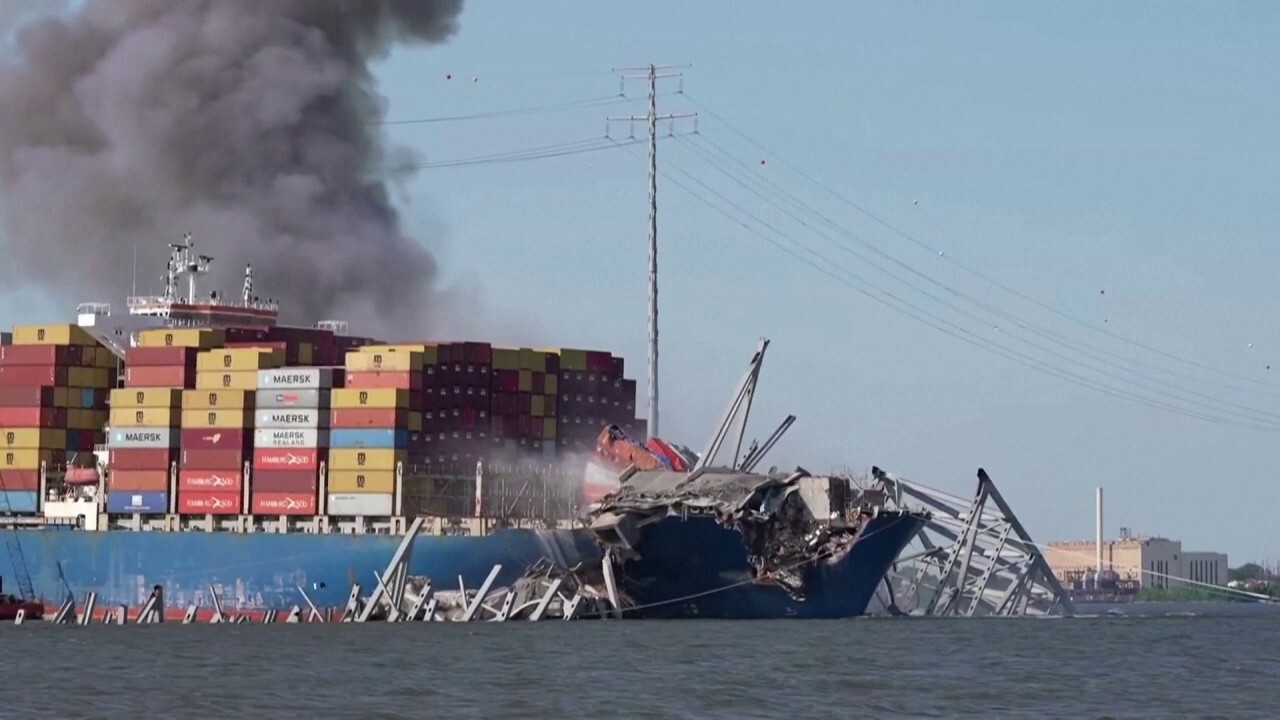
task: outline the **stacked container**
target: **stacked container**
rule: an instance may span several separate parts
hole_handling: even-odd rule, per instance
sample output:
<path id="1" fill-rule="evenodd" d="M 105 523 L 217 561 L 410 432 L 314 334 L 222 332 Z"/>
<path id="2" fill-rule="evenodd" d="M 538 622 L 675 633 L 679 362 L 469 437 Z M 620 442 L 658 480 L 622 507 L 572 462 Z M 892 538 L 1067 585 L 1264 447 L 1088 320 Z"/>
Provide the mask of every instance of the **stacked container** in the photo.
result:
<path id="1" fill-rule="evenodd" d="M 493 350 L 493 370 L 491 384 L 493 392 L 493 407 L 490 425 L 496 445 L 505 451 L 551 459 L 555 456 L 558 431 L 557 418 L 559 411 L 557 395 L 560 358 L 554 351 L 526 349 L 503 348 Z"/>
<path id="2" fill-rule="evenodd" d="M 624 379 L 624 359 L 605 352 L 568 349 L 562 349 L 559 354 L 560 365 L 558 417 L 560 450 L 590 450 L 605 425 L 617 425 L 633 436 L 639 426 L 635 416 L 636 380 Z"/>
<path id="3" fill-rule="evenodd" d="M 115 383 L 115 359 L 109 350 L 102 348 L 88 332 L 76 325 L 16 326 L 10 344 L 0 345 L 0 489 L 11 513 L 33 513 L 39 510 L 40 468 L 94 467 L 94 445 L 102 442 L 108 389 Z"/>
<path id="4" fill-rule="evenodd" d="M 342 374 L 332 368 L 290 368 L 263 370 L 258 373 L 257 409 L 255 423 L 250 505 L 252 514 L 287 515 L 316 515 L 319 507 L 319 472 L 328 459 L 329 440 L 327 427 L 331 390 L 342 383 Z"/>
<path id="5" fill-rule="evenodd" d="M 195 389 L 185 393 L 177 510 L 181 514 L 238 515 L 245 511 L 245 478 L 252 455 L 252 434 L 259 370 L 282 367 L 285 353 L 281 350 L 251 347 L 210 350 L 200 353 L 197 362 Z"/>

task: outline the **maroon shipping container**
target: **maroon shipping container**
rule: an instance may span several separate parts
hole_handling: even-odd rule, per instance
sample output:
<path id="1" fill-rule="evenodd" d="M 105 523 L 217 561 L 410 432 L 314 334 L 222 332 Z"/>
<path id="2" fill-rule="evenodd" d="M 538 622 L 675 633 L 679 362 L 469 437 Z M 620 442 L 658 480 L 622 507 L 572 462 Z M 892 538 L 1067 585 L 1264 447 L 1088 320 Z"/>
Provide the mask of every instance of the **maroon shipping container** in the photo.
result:
<path id="1" fill-rule="evenodd" d="M 251 479 L 251 489 L 254 494 L 263 493 L 295 493 L 316 492 L 318 487 L 317 472 L 313 470 L 254 470 Z"/>
<path id="2" fill-rule="evenodd" d="M 0 387 L 0 408 L 13 407 L 52 407 L 54 402 L 54 388 L 46 386 L 40 387 Z"/>
<path id="3" fill-rule="evenodd" d="M 248 343 L 263 342 L 271 339 L 270 330 L 263 328 L 249 328 L 242 327 L 238 328 L 226 328 L 225 333 L 226 343 Z"/>
<path id="4" fill-rule="evenodd" d="M 211 429 L 187 429 L 180 432 L 180 447 L 184 449 L 197 450 L 232 450 L 241 451 L 252 446 L 252 432 L 243 430 Z"/>
<path id="5" fill-rule="evenodd" d="M 39 470 L 0 470 L 0 490 L 12 492 L 33 491 L 39 490 Z"/>
<path id="6" fill-rule="evenodd" d="M 0 409 L 0 427 L 17 428 L 65 428 L 67 424 L 67 412 L 66 408 L 32 407 L 23 408 L 17 407 L 5 407 Z"/>
<path id="7" fill-rule="evenodd" d="M 178 513 L 185 514 L 237 515 L 241 513 L 242 499 L 240 493 L 203 492 L 187 490 L 178 492 L 177 509 Z"/>
<path id="8" fill-rule="evenodd" d="M 142 366 L 136 367 L 130 366 L 125 368 L 125 386 L 130 387 L 151 387 L 194 388 L 196 373 L 193 367 L 178 365 L 176 366 Z"/>
<path id="9" fill-rule="evenodd" d="M 181 469 L 202 470 L 241 470 L 248 457 L 248 452 L 243 449 L 182 449 L 180 459 Z"/>
<path id="10" fill-rule="evenodd" d="M 114 470 L 168 470 L 171 463 L 177 459 L 177 453 L 173 450 L 161 448 L 157 449 L 123 448 L 125 449 L 111 449 L 110 454 L 110 467 Z"/>
<path id="11" fill-rule="evenodd" d="M 45 386 L 67 386 L 68 368 L 64 366 L 29 366 L 0 366 L 0 387 Z"/>
<path id="12" fill-rule="evenodd" d="M 255 492 L 251 498 L 251 510 L 252 514 L 277 515 L 315 515 L 317 507 L 317 499 L 314 491 L 309 492 L 285 493 Z"/>
<path id="13" fill-rule="evenodd" d="M 0 346 L 0 366 L 78 366 L 82 364 L 84 355 L 83 348 L 79 346 L 55 345 L 13 345 L 11 346 Z"/>
<path id="14" fill-rule="evenodd" d="M 125 361 L 127 365 L 135 367 L 171 366 L 195 367 L 196 359 L 200 349 L 185 347 L 131 347 L 126 349 Z"/>
<path id="15" fill-rule="evenodd" d="M 179 473 L 178 486 L 179 493 L 196 492 L 239 493 L 243 488 L 243 475 L 242 470 L 198 470 L 184 469 Z"/>

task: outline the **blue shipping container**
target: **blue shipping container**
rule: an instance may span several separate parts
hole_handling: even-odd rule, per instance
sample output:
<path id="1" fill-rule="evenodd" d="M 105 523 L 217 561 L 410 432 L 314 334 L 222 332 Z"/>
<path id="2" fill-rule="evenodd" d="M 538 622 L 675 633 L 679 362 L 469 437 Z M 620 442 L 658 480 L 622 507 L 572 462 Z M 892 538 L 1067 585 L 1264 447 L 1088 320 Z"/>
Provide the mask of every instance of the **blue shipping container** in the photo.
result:
<path id="1" fill-rule="evenodd" d="M 345 428 L 330 430 L 330 448 L 403 448 L 408 446 L 408 431 L 404 429 L 354 428 Z"/>
<path id="2" fill-rule="evenodd" d="M 94 408 L 95 390 L 91 388 L 85 388 L 81 390 L 81 408 L 90 409 Z"/>
<path id="3" fill-rule="evenodd" d="M 0 507 L 0 510 L 7 510 L 14 513 L 35 513 L 38 508 L 38 492 L 32 491 L 0 491 L 5 496 L 0 502 L 7 502 L 7 507 Z"/>
<path id="4" fill-rule="evenodd" d="M 107 493 L 107 513 L 167 514 L 168 510 L 168 492 L 148 492 L 115 491 Z"/>

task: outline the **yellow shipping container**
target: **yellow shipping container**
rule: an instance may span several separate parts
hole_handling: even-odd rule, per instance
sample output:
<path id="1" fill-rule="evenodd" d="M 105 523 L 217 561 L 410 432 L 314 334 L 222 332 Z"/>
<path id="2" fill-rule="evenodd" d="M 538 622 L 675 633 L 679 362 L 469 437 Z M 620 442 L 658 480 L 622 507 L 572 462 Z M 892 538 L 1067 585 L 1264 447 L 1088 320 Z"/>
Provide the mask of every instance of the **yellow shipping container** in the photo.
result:
<path id="1" fill-rule="evenodd" d="M 12 339 L 13 345 L 67 345 L 94 346 L 98 343 L 89 332 L 80 326 L 72 324 L 59 324 L 55 325 L 14 325 Z"/>
<path id="2" fill-rule="evenodd" d="M 250 427 L 253 422 L 253 410 L 242 409 L 184 409 L 181 413 L 181 424 L 183 428 L 196 429 L 239 429 Z"/>
<path id="3" fill-rule="evenodd" d="M 532 371 L 523 369 L 518 371 L 518 392 L 532 392 Z"/>
<path id="4" fill-rule="evenodd" d="M 74 388 L 104 388 L 109 387 L 109 370 L 105 368 L 91 367 L 69 367 L 67 385 Z"/>
<path id="5" fill-rule="evenodd" d="M 169 408 L 181 406 L 183 394 L 181 389 L 161 388 L 126 388 L 111 390 L 109 402 L 112 408 Z"/>
<path id="6" fill-rule="evenodd" d="M 141 331 L 137 335 L 139 347 L 175 347 L 214 348 L 225 344 L 225 331 L 218 329 L 200 328 L 173 329 L 169 328 L 161 328 Z"/>
<path id="7" fill-rule="evenodd" d="M 58 429 L 26 428 L 6 428 L 0 430 L 0 448 L 11 449 L 61 448 L 66 446 L 66 431 Z"/>
<path id="8" fill-rule="evenodd" d="M 297 364 L 304 366 L 309 366 L 313 364 L 314 360 L 314 345 L 310 343 L 303 343 L 298 345 L 297 358 Z"/>
<path id="9" fill-rule="evenodd" d="M 417 352 L 370 352 L 352 351 L 345 355 L 346 369 L 356 371 L 385 371 L 398 372 L 419 370 L 423 369 L 424 359 L 423 353 Z"/>
<path id="10" fill-rule="evenodd" d="M 184 410 L 223 409 L 223 410 L 254 409 L 255 405 L 255 392 L 246 390 L 210 390 L 198 389 L 183 391 L 181 395 L 181 403 Z"/>
<path id="11" fill-rule="evenodd" d="M 410 412 L 408 419 L 408 430 L 411 432 L 423 432 L 423 416 L 421 412 Z"/>
<path id="12" fill-rule="evenodd" d="M 328 493 L 393 493 L 395 488 L 395 470 L 376 470 L 372 471 L 356 470 L 335 470 L 328 473 Z"/>
<path id="13" fill-rule="evenodd" d="M 587 359 L 587 351 L 583 350 L 562 348 L 559 353 L 560 357 L 560 369 L 564 371 L 586 371 Z"/>
<path id="14" fill-rule="evenodd" d="M 555 418 L 543 418 L 543 439 L 555 439 L 557 430 L 557 422 Z"/>
<path id="15" fill-rule="evenodd" d="M 196 388 L 204 390 L 223 389 L 256 390 L 258 383 L 258 372 L 254 369 L 244 371 L 222 372 L 196 372 Z"/>
<path id="16" fill-rule="evenodd" d="M 424 365 L 437 365 L 439 358 L 438 346 L 431 344 L 380 344 L 363 346 L 357 351 L 367 353 L 398 352 L 422 353 Z"/>
<path id="17" fill-rule="evenodd" d="M 329 466 L 331 470 L 394 470 L 397 462 L 404 463 L 406 456 L 406 451 L 381 448 L 331 448 Z"/>
<path id="18" fill-rule="evenodd" d="M 544 387 L 542 392 L 546 395 L 553 396 L 558 395 L 558 375 L 554 374 L 546 374 L 544 380 Z"/>
<path id="19" fill-rule="evenodd" d="M 68 408 L 73 399 L 79 404 L 80 397 L 74 397 L 68 388 L 62 387 L 58 387 L 54 389 L 53 398 L 53 406 L 57 408 Z"/>
<path id="20" fill-rule="evenodd" d="M 0 469 L 9 470 L 39 470 L 41 462 L 52 464 L 55 450 L 47 449 L 13 449 L 0 452 Z"/>
<path id="21" fill-rule="evenodd" d="M 545 372 L 547 354 L 545 353 L 528 348 L 520 348 L 520 369 L 535 372 Z"/>
<path id="22" fill-rule="evenodd" d="M 142 408 L 113 408 L 110 412 L 109 421 L 113 427 L 173 427 L 179 425 L 181 418 L 181 409 L 174 407 L 147 407 Z M 89 416 L 80 422 L 92 425 L 92 411 L 71 410 L 68 417 Z"/>
<path id="23" fill-rule="evenodd" d="M 408 408 L 410 400 L 410 391 L 390 388 L 370 388 L 366 389 L 350 388 L 339 388 L 331 391 L 330 404 L 333 409 L 349 409 L 362 408 L 375 409 Z"/>
<path id="24" fill-rule="evenodd" d="M 120 361 L 112 351 L 104 347 L 100 346 L 94 349 L 94 366 L 100 368 L 111 369 L 116 368 L 120 365 Z"/>
<path id="25" fill-rule="evenodd" d="M 283 367 L 285 363 L 285 354 L 284 350 L 261 348 L 235 348 L 212 350 L 200 353 L 197 358 L 197 371 L 239 371 L 269 369 Z"/>
<path id="26" fill-rule="evenodd" d="M 494 370 L 520 370 L 520 350 L 517 348 L 500 348 L 494 347 L 492 351 L 491 365 Z"/>
<path id="27" fill-rule="evenodd" d="M 545 413 L 545 400 L 543 395 L 531 395 L 531 404 L 530 415 L 536 417 L 542 417 Z"/>

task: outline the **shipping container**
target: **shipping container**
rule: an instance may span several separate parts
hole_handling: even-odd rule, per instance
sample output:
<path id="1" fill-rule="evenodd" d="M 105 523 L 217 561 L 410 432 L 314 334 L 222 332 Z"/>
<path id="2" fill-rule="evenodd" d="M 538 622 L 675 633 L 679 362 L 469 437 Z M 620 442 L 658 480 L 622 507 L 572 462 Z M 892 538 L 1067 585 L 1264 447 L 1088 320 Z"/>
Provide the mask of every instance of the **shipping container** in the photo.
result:
<path id="1" fill-rule="evenodd" d="M 67 431 L 62 429 L 36 428 L 18 428 L 0 427 L 0 448 L 7 449 L 32 449 L 65 447 L 67 443 Z"/>
<path id="2" fill-rule="evenodd" d="M 174 388 L 185 388 L 192 387 L 196 379 L 196 373 L 192 369 L 182 366 L 125 366 L 125 384 L 128 388 L 151 387 Z"/>
<path id="3" fill-rule="evenodd" d="M 334 373 L 332 368 L 287 368 L 274 370 L 261 370 L 258 375 L 258 389 L 288 389 L 292 390 L 325 389 L 333 387 L 334 383 Z"/>
<path id="4" fill-rule="evenodd" d="M 107 512 L 111 514 L 167 514 L 169 506 L 169 497 L 167 492 L 163 491 L 148 492 L 144 491 L 131 492 L 127 491 L 109 491 L 106 500 Z"/>
<path id="5" fill-rule="evenodd" d="M 322 409 L 328 408 L 330 403 L 329 391 L 320 389 L 259 389 L 256 394 L 256 408 L 263 409 L 313 408 Z"/>
<path id="6" fill-rule="evenodd" d="M 68 367 L 67 372 L 67 386 L 75 388 L 110 388 L 115 384 L 113 381 L 115 370 L 95 367 Z"/>
<path id="7" fill-rule="evenodd" d="M 367 471 L 363 470 L 333 470 L 328 473 L 328 491 L 332 493 L 393 493 L 395 489 L 396 474 L 394 470 Z"/>
<path id="8" fill-rule="evenodd" d="M 226 410 L 245 409 L 252 410 L 255 406 L 255 392 L 247 390 L 188 390 L 182 393 L 182 406 L 184 410 L 198 410 L 215 409 Z"/>
<path id="9" fill-rule="evenodd" d="M 347 353 L 345 357 L 345 368 L 350 371 L 389 371 L 398 372 L 422 370 L 424 362 L 423 354 L 419 352 L 372 352 L 356 351 Z"/>
<path id="10" fill-rule="evenodd" d="M 317 499 L 313 491 L 309 493 L 305 492 L 254 492 L 251 497 L 252 514 L 275 515 L 301 515 L 306 516 L 315 515 L 317 511 Z"/>
<path id="11" fill-rule="evenodd" d="M 360 371 L 356 372 L 348 371 L 345 375 L 345 388 L 353 389 L 387 388 L 418 391 L 424 387 L 424 377 L 422 372 L 414 371 L 395 372 L 371 371 Z"/>
<path id="12" fill-rule="evenodd" d="M 418 353 L 422 355 L 424 365 L 435 365 L 440 362 L 438 345 L 425 343 L 423 344 L 381 344 L 367 345 L 360 348 L 360 352 L 384 353 L 391 352 Z"/>
<path id="13" fill-rule="evenodd" d="M 0 494 L 2 494 L 10 512 L 18 514 L 31 514 L 39 511 L 39 492 L 14 488 L 12 489 L 0 489 Z"/>
<path id="14" fill-rule="evenodd" d="M 11 345 L 12 341 L 12 333 L 6 332 L 0 332 L 0 347 Z"/>
<path id="15" fill-rule="evenodd" d="M 275 409 L 259 410 L 254 417 L 254 426 L 259 429 L 297 429 L 316 428 L 323 429 L 328 427 L 329 417 L 328 411 L 314 408 L 293 408 L 291 409 Z"/>
<path id="16" fill-rule="evenodd" d="M 218 372 L 255 371 L 255 384 L 258 370 L 281 367 L 285 361 L 285 352 L 280 350 L 251 347 L 243 348 L 210 350 L 199 354 L 197 361 L 197 369 L 202 372 L 214 371 Z"/>
<path id="17" fill-rule="evenodd" d="M 39 470 L 42 464 L 51 465 L 59 465 L 65 462 L 65 450 L 44 448 L 45 449 L 8 449 L 0 450 L 0 470 Z"/>
<path id="18" fill-rule="evenodd" d="M 172 463 L 177 461 L 177 451 L 169 448 L 135 449 L 126 449 L 112 448 L 109 453 L 109 467 L 113 470 L 157 470 L 168 471 Z"/>
<path id="19" fill-rule="evenodd" d="M 391 428 L 404 427 L 415 432 L 410 419 L 412 415 L 416 418 L 418 427 L 415 431 L 421 431 L 421 414 L 402 409 L 387 408 L 383 409 L 335 409 L 330 412 L 330 427 L 335 429 L 342 428 Z"/>
<path id="20" fill-rule="evenodd" d="M 170 388 L 148 388 L 142 389 L 124 388 L 110 389 L 109 404 L 113 410 L 131 408 L 172 408 L 181 406 L 182 390 Z"/>
<path id="21" fill-rule="evenodd" d="M 408 455 L 401 449 L 373 448 L 331 448 L 330 453 L 329 466 L 330 470 L 395 470 L 397 463 L 403 463 Z"/>
<path id="22" fill-rule="evenodd" d="M 170 475 L 167 470 L 112 470 L 108 474 L 107 483 L 108 491 L 153 492 L 169 492 Z"/>
<path id="23" fill-rule="evenodd" d="M 128 347 L 125 353 L 125 364 L 130 367 L 167 366 L 172 367 L 176 366 L 189 368 L 194 370 L 200 348 L 186 347 Z"/>
<path id="24" fill-rule="evenodd" d="M 404 448 L 408 445 L 409 435 L 407 429 L 373 429 L 369 428 L 351 429 L 332 429 L 329 444 L 331 448 Z"/>
<path id="25" fill-rule="evenodd" d="M 349 493 L 341 494 L 329 493 L 327 500 L 327 513 L 332 516 L 357 516 L 386 517 L 391 516 L 393 505 L 393 495 L 389 494 L 367 493 Z"/>
<path id="26" fill-rule="evenodd" d="M 65 388 L 57 388 L 45 386 L 32 386 L 28 387 L 0 387 L 0 408 L 15 407 L 67 407 L 67 392 Z M 57 403 L 60 398 L 62 400 L 61 404 Z"/>
<path id="27" fill-rule="evenodd" d="M 327 452 L 317 448 L 255 448 L 253 456 L 254 479 L 258 477 L 259 471 L 268 470 L 298 470 L 314 472 L 318 467 L 320 460 L 327 457 Z"/>
<path id="28" fill-rule="evenodd" d="M 254 470 L 251 480 L 251 491 L 255 494 L 264 492 L 271 493 L 316 493 L 318 486 L 318 479 L 316 470 L 306 470 L 293 469 L 289 470 Z"/>
<path id="29" fill-rule="evenodd" d="M 253 419 L 253 411 L 244 409 L 189 409 L 181 411 L 181 424 L 184 429 L 213 429 L 242 430 L 251 426 Z"/>
<path id="30" fill-rule="evenodd" d="M 86 353 L 90 349 L 80 346 L 58 345 L 16 345 L 14 346 L 0 346 L 0 366 L 77 366 L 82 364 Z"/>
<path id="31" fill-rule="evenodd" d="M 353 388 L 334 389 L 331 394 L 331 407 L 335 409 L 354 408 L 408 408 L 410 401 L 410 391 L 390 388 L 375 389 Z"/>
<path id="32" fill-rule="evenodd" d="M 207 390 L 220 389 L 257 390 L 258 373 L 254 369 L 244 371 L 218 372 L 197 372 L 195 378 L 195 388 Z"/>
<path id="33" fill-rule="evenodd" d="M 0 490 L 19 491 L 38 491 L 40 486 L 40 474 L 38 470 L 0 470 Z"/>
<path id="34" fill-rule="evenodd" d="M 47 386 L 63 386 L 67 385 L 68 371 L 67 366 L 0 366 L 0 387 Z"/>
<path id="35" fill-rule="evenodd" d="M 114 430 L 109 434 L 108 443 L 114 448 L 151 449 L 160 448 L 176 448 L 179 443 L 179 432 L 166 428 L 143 428 L 141 429 Z"/>
<path id="36" fill-rule="evenodd" d="M 15 325 L 13 329 L 13 345 L 62 345 L 95 346 L 97 342 L 89 332 L 82 327 L 72 324 L 60 324 L 56 325 Z"/>
<path id="37" fill-rule="evenodd" d="M 192 491 L 199 492 L 238 493 L 243 489 L 243 472 L 239 470 L 202 470 L 184 469 L 179 472 L 178 485 L 179 499 L 184 492 Z"/>
<path id="38" fill-rule="evenodd" d="M 177 496 L 177 510 L 178 514 L 199 515 L 237 515 L 241 514 L 242 500 L 239 492 L 229 493 L 189 491 L 184 492 L 180 491 Z"/>
<path id="39" fill-rule="evenodd" d="M 110 411 L 109 422 L 113 427 L 126 428 L 155 427 L 174 427 L 180 424 L 182 416 L 182 409 L 169 407 L 155 407 L 151 408 L 115 408 Z"/>
<path id="40" fill-rule="evenodd" d="M 253 438 L 254 446 L 258 448 L 306 448 L 323 447 L 329 444 L 329 430 L 305 429 L 261 428 L 254 431 Z"/>
<path id="41" fill-rule="evenodd" d="M 252 432 L 245 430 L 183 429 L 178 436 L 180 440 L 180 446 L 185 449 L 202 450 L 241 450 L 252 446 Z"/>
<path id="42" fill-rule="evenodd" d="M 182 448 L 180 462 L 182 469 L 201 470 L 240 470 L 250 455 L 243 449 L 192 449 Z"/>
<path id="43" fill-rule="evenodd" d="M 198 328 L 175 329 L 171 328 L 159 328 L 140 331 L 137 335 L 137 345 L 141 347 L 185 347 L 206 349 L 218 347 L 224 344 L 226 340 L 226 332 L 220 329 Z"/>

